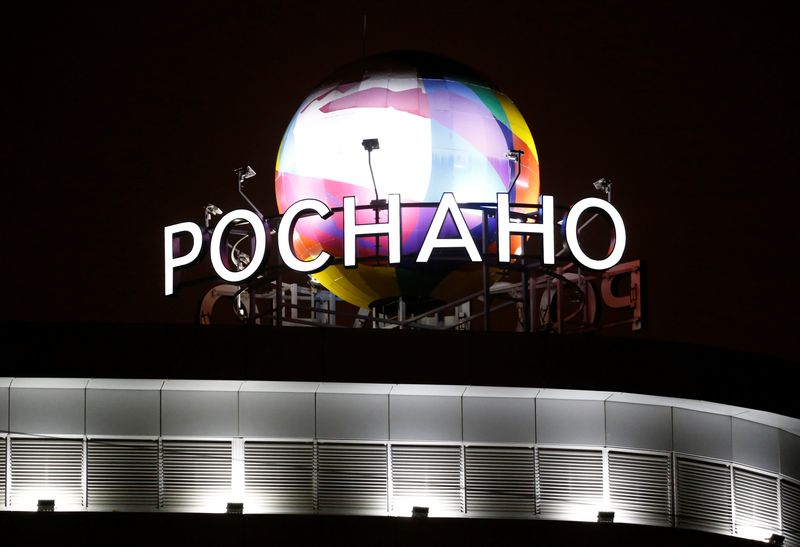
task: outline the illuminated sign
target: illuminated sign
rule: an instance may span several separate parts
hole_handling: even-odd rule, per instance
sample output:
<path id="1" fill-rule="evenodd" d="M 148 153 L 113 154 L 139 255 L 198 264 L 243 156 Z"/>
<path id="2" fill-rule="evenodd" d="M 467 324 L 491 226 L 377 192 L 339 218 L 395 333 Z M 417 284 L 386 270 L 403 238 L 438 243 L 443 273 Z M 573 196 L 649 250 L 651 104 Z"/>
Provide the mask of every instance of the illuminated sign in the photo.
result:
<path id="1" fill-rule="evenodd" d="M 230 284 L 244 284 L 273 266 L 313 275 L 315 281 L 338 298 L 363 309 L 400 298 L 415 310 L 429 309 L 487 288 L 505 271 L 552 265 L 566 251 L 554 249 L 563 241 L 579 267 L 605 271 L 619 263 L 625 248 L 625 228 L 621 217 L 609 200 L 581 199 L 566 216 L 550 195 L 541 195 L 538 154 L 528 122 L 510 98 L 468 68 L 447 59 L 418 52 L 396 52 L 367 57 L 336 71 L 305 97 L 286 128 L 275 162 L 274 180 L 277 214 L 266 219 L 241 190 L 243 181 L 257 174 L 251 167 L 237 169 L 239 189 L 251 209 L 230 212 L 211 230 L 208 208 L 204 229 L 180 224 L 165 228 L 165 294 L 173 294 L 173 272 L 196 261 L 208 250 L 215 273 Z M 579 217 L 586 212 L 607 218 L 612 233 L 608 251 L 597 250 L 587 237 L 581 242 Z"/>
<path id="2" fill-rule="evenodd" d="M 552 195 L 542 195 L 539 206 L 509 203 L 509 193 L 498 193 L 495 204 L 458 204 L 452 193 L 444 193 L 437 206 L 414 262 L 427 264 L 441 249 L 459 249 L 465 252 L 471 262 L 482 262 L 482 257 L 464 218 L 464 209 L 473 214 L 477 211 L 483 214 L 485 230 L 488 218 L 496 217 L 497 259 L 500 264 L 509 264 L 513 258 L 510 241 L 513 236 L 541 236 L 543 263 L 555 264 L 555 215 Z M 386 222 L 357 222 L 357 199 L 352 196 L 344 197 L 342 208 L 333 209 L 318 199 L 302 199 L 287 208 L 277 227 L 278 252 L 281 262 L 296 272 L 311 273 L 322 270 L 336 259 L 330 252 L 322 251 L 315 257 L 305 260 L 298 258 L 293 243 L 296 224 L 305 218 L 314 217 L 330 223 L 335 212 L 343 212 L 342 232 L 338 238 L 344 242 L 342 261 L 346 268 L 358 267 L 357 238 L 386 238 L 388 242 L 386 259 L 389 265 L 399 264 L 403 258 L 402 207 L 413 209 L 427 204 L 401 204 L 399 194 L 390 194 L 386 201 L 376 201 L 361 209 L 374 209 L 375 213 L 386 211 Z M 576 203 L 565 215 L 561 223 L 566 245 L 576 262 L 590 269 L 603 270 L 611 268 L 621 260 L 626 244 L 626 232 L 622 217 L 612 203 L 596 198 L 585 198 Z M 209 248 L 213 269 L 221 279 L 235 283 L 254 277 L 261 271 L 270 246 L 270 224 L 250 210 L 238 209 L 224 215 L 211 233 Z M 199 259 L 204 246 L 203 227 L 191 222 L 184 222 L 164 227 L 164 295 L 174 294 L 173 277 L 176 269 L 193 263 Z M 580 215 L 590 210 L 596 210 L 608 218 L 614 227 L 608 256 L 602 259 L 592 259 L 581 248 L 578 223 Z M 249 226 L 254 240 L 251 255 L 245 263 L 235 264 L 236 270 L 229 267 L 226 233 L 235 222 Z M 181 254 L 178 235 L 188 235 L 191 242 L 188 252 Z M 455 228 L 455 234 L 440 238 L 448 218 Z M 518 212 L 525 207 L 539 209 L 535 215 Z M 378 256 L 377 246 L 372 257 Z"/>

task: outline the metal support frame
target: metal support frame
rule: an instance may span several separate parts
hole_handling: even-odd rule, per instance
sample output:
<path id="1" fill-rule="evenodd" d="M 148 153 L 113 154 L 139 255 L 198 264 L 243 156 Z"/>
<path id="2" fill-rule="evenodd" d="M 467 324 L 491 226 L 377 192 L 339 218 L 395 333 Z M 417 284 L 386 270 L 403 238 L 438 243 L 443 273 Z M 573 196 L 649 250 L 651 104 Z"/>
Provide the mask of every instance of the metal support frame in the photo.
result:
<path id="1" fill-rule="evenodd" d="M 475 320 L 482 319 L 483 330 L 490 330 L 494 324 L 491 315 L 514 304 L 518 307 L 516 330 L 525 332 L 552 331 L 560 333 L 591 331 L 628 325 L 633 330 L 641 329 L 642 315 L 640 263 L 635 261 L 620 265 L 604 273 L 584 274 L 571 263 L 552 270 L 526 264 L 518 267 L 519 281 L 489 284 L 489 265 L 483 264 L 483 289 L 421 313 L 409 316 L 404 298 L 397 298 L 397 315 L 390 316 L 373 307 L 350 312 L 337 308 L 337 296 L 312 284 L 284 283 L 280 272 L 270 283 L 261 283 L 261 287 L 220 284 L 209 290 L 203 298 L 199 319 L 202 324 L 211 324 L 214 305 L 221 297 L 240 297 L 247 311 L 246 321 L 251 324 L 310 326 L 341 327 L 340 318 L 354 327 L 417 329 L 431 330 L 470 329 Z M 630 310 L 629 318 L 602 323 L 595 321 L 599 296 L 606 307 Z M 611 289 L 614 278 L 621 275 L 630 275 L 630 292 L 625 295 L 614 294 Z M 470 313 L 472 301 L 482 301 L 482 311 Z M 577 300 L 578 310 L 569 309 L 568 295 Z M 258 300 L 268 301 L 259 306 Z M 502 301 L 494 303 L 500 297 Z"/>

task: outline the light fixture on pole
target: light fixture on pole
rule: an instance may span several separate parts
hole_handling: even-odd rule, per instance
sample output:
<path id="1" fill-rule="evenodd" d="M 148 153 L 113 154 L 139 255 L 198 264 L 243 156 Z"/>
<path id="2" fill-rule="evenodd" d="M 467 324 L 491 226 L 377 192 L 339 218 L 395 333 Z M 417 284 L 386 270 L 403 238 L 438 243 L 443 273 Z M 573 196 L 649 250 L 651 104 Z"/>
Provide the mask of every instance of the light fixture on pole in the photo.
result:
<path id="1" fill-rule="evenodd" d="M 250 199 L 245 194 L 243 185 L 245 180 L 251 178 L 257 174 L 249 165 L 244 167 L 239 167 L 233 171 L 237 178 L 237 186 L 240 194 L 250 206 L 255 213 L 263 220 L 264 216 Z"/>
<path id="2" fill-rule="evenodd" d="M 516 183 L 521 173 L 521 157 L 525 151 L 513 149 L 506 152 L 505 157 L 509 160 L 514 162 L 516 166 L 516 173 L 514 178 L 507 192 L 510 194 Z"/>
<path id="3" fill-rule="evenodd" d="M 611 196 L 612 182 L 605 178 L 601 178 L 593 183 L 595 189 L 606 194 L 606 199 L 610 204 L 611 200 Z"/>
<path id="4" fill-rule="evenodd" d="M 205 226 L 207 229 L 210 227 L 210 223 L 212 216 L 222 215 L 223 211 L 220 208 L 213 204 L 209 203 L 209 204 L 205 206 L 204 210 Z"/>
<path id="5" fill-rule="evenodd" d="M 371 163 L 371 152 L 380 148 L 379 144 L 379 140 L 376 138 L 370 138 L 362 140 L 362 145 L 368 153 L 368 163 L 375 194 L 375 201 L 379 201 L 379 198 L 373 170 Z"/>
<path id="6" fill-rule="evenodd" d="M 247 179 L 252 177 L 256 175 L 256 173 L 249 165 L 244 167 L 240 167 L 235 170 L 235 172 L 238 176 L 240 183 Z"/>
<path id="7" fill-rule="evenodd" d="M 373 170 L 371 163 L 371 152 L 374 150 L 380 149 L 378 138 L 362 139 L 362 145 L 368 153 L 368 162 L 370 173 L 375 195 L 375 199 L 369 204 L 373 207 L 375 214 L 375 219 L 376 225 L 379 221 L 379 211 L 386 206 L 387 203 L 385 199 L 381 200 L 379 196 Z M 380 243 L 379 236 L 375 235 L 375 253 L 376 259 L 380 254 Z"/>

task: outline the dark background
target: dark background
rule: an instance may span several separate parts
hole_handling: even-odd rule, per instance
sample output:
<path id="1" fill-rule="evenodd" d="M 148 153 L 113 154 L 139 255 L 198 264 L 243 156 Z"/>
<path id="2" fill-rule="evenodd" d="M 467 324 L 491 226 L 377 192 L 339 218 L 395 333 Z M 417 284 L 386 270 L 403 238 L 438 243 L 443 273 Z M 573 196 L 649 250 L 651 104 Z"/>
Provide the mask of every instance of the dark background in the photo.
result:
<path id="1" fill-rule="evenodd" d="M 773 2 L 425 2 L 270 2 L 163 5 L 137 2 L 61 5 L 29 2 L 3 7 L 2 176 L 4 188 L 1 320 L 171 324 L 194 322 L 201 292 L 185 291 L 172 298 L 162 297 L 162 227 L 186 220 L 202 222 L 202 208 L 211 201 L 227 211 L 245 205 L 236 192 L 232 169 L 249 163 L 259 174 L 248 184 L 248 193 L 264 213 L 274 213 L 273 168 L 281 136 L 299 103 L 326 74 L 362 55 L 362 13 L 368 13 L 367 53 L 413 48 L 448 56 L 483 73 L 516 103 L 531 127 L 541 159 L 542 189 L 566 205 L 596 193 L 590 183 L 603 175 L 614 182 L 614 203 L 625 219 L 630 239 L 624 260 L 641 259 L 647 264 L 648 328 L 643 337 L 754 352 L 796 361 L 799 355 L 794 338 L 800 301 L 792 258 L 796 241 L 797 42 L 789 3 Z"/>
<path id="2" fill-rule="evenodd" d="M 73 513 L 40 513 L 0 512 L 0 522 L 5 534 L 39 544 L 56 542 L 67 537 L 81 537 L 81 545 L 106 546 L 111 540 L 116 545 L 235 545 L 239 544 L 278 545 L 362 545 L 367 546 L 450 545 L 457 546 L 470 545 L 493 546 L 524 545 L 562 547 L 603 545 L 669 547 L 677 545 L 712 547 L 763 547 L 764 543 L 724 535 L 693 530 L 631 525 L 616 523 L 612 525 L 525 519 L 432 518 L 428 519 L 334 515 L 241 515 L 89 512 Z"/>

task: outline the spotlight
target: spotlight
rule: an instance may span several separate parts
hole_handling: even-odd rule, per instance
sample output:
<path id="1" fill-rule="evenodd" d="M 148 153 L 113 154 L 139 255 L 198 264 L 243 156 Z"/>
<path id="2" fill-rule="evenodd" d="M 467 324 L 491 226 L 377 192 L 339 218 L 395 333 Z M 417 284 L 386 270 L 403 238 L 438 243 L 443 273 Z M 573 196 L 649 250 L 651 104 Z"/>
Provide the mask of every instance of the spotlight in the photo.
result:
<path id="1" fill-rule="evenodd" d="M 613 523 L 614 521 L 615 511 L 599 511 L 597 517 L 597 523 Z"/>
<path id="2" fill-rule="evenodd" d="M 784 536 L 781 535 L 776 533 L 773 533 L 769 539 L 767 544 L 774 545 L 778 545 L 780 546 L 784 544 Z"/>
<path id="3" fill-rule="evenodd" d="M 429 514 L 429 507 L 414 506 L 412 509 L 412 514 L 410 515 L 414 518 L 427 518 Z"/>
<path id="4" fill-rule="evenodd" d="M 599 191 L 605 193 L 607 197 L 607 201 L 611 202 L 611 192 L 612 182 L 605 178 L 601 178 L 593 183 L 594 188 Z"/>
<path id="5" fill-rule="evenodd" d="M 226 508 L 226 514 L 243 514 L 243 502 L 228 502 Z"/>
<path id="6" fill-rule="evenodd" d="M 263 220 L 264 216 L 250 199 L 244 194 L 244 181 L 256 175 L 256 173 L 249 165 L 245 167 L 240 167 L 234 170 L 234 173 L 237 177 L 238 190 L 240 194 L 257 215 Z"/>
<path id="7" fill-rule="evenodd" d="M 55 508 L 55 501 L 52 499 L 40 499 L 37 503 L 37 512 L 54 512 Z"/>
<path id="8" fill-rule="evenodd" d="M 362 140 L 362 145 L 366 151 L 370 152 L 374 150 L 379 149 L 379 141 L 376 137 Z"/>
<path id="9" fill-rule="evenodd" d="M 256 173 L 249 165 L 245 167 L 241 167 L 237 168 L 234 172 L 238 177 L 240 183 L 247 179 L 252 177 L 256 175 Z"/>
<path id="10" fill-rule="evenodd" d="M 210 225 L 210 221 L 212 216 L 221 215 L 224 213 L 218 206 L 210 203 L 205 206 L 204 210 L 205 216 L 205 225 L 207 229 Z"/>
<path id="11" fill-rule="evenodd" d="M 376 224 L 379 220 L 379 209 L 385 204 L 385 200 L 380 200 L 372 166 L 371 163 L 371 151 L 379 149 L 379 142 L 377 138 L 370 138 L 362 140 L 362 145 L 368 153 L 368 164 L 375 194 L 375 200 L 373 200 L 371 204 L 375 211 L 375 218 Z M 376 257 L 378 253 L 378 236 L 376 236 Z"/>
<path id="12" fill-rule="evenodd" d="M 507 151 L 505 155 L 506 158 L 514 162 L 517 166 L 516 173 L 514 178 L 508 189 L 508 194 L 513 189 L 521 173 L 521 156 L 524 152 L 521 150 L 512 149 Z"/>

